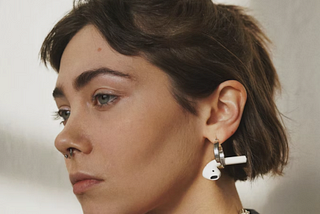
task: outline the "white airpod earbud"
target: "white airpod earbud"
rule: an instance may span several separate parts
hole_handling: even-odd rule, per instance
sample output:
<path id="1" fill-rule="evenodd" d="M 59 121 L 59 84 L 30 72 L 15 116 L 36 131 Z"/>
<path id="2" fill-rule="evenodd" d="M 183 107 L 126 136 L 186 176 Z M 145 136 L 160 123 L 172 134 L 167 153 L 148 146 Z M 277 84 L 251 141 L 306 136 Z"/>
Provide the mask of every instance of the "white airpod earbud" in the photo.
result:
<path id="1" fill-rule="evenodd" d="M 246 163 L 247 161 L 247 160 L 246 156 L 236 156 L 234 157 L 230 157 L 224 158 L 224 165 L 232 165 Z"/>
<path id="2" fill-rule="evenodd" d="M 217 168 L 222 168 L 226 165 L 232 165 L 246 163 L 247 159 L 245 155 L 241 156 L 227 157 L 225 159 L 223 150 L 217 139 L 214 145 L 214 151 L 215 159 L 209 162 L 205 167 L 202 173 L 203 177 L 209 180 L 217 180 L 220 178 L 221 174 L 220 170 Z"/>
<path id="3" fill-rule="evenodd" d="M 221 174 L 220 169 L 219 171 L 218 166 L 220 166 L 220 164 L 215 161 L 217 160 L 213 160 L 211 161 L 207 164 L 203 170 L 202 175 L 205 178 L 209 180 L 218 180 L 220 178 Z"/>
<path id="4" fill-rule="evenodd" d="M 211 160 L 204 168 L 202 173 L 203 177 L 209 180 L 217 180 L 220 178 L 221 174 L 220 169 L 219 171 L 218 167 L 223 167 L 222 165 L 215 160 Z M 224 158 L 224 165 L 231 165 L 245 163 L 247 162 L 247 160 L 246 156 L 234 156 L 236 157 L 232 157 Z"/>

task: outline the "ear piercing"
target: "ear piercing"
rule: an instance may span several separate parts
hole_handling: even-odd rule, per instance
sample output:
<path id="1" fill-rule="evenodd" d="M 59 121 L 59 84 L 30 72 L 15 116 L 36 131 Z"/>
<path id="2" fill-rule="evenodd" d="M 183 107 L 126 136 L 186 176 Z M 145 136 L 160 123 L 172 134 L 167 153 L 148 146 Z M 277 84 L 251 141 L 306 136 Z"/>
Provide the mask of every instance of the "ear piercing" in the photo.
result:
<path id="1" fill-rule="evenodd" d="M 218 140 L 216 138 L 216 143 L 214 143 L 214 153 L 216 162 L 220 164 L 219 168 L 224 168 L 225 165 L 233 165 L 237 164 L 246 163 L 247 161 L 247 160 L 246 156 L 239 156 L 229 157 L 225 158 L 225 157 L 222 146 L 220 145 Z"/>
<path id="2" fill-rule="evenodd" d="M 213 147 L 215 159 L 211 161 L 207 164 L 203 170 L 202 174 L 204 178 L 211 180 L 217 180 L 220 178 L 221 174 L 220 170 L 217 168 L 224 168 L 225 165 L 231 165 L 244 163 L 248 162 L 246 156 L 239 156 L 229 157 L 225 158 L 222 146 L 219 144 L 219 140 L 217 138 L 216 140 Z"/>
<path id="3" fill-rule="evenodd" d="M 68 151 L 69 149 L 69 154 L 70 155 L 66 154 L 63 156 L 67 159 L 69 156 L 71 158 L 73 155 L 73 148 L 69 148 Z"/>
<path id="4" fill-rule="evenodd" d="M 221 168 L 225 165 L 225 161 L 223 149 L 221 145 L 220 146 L 219 141 L 220 140 L 216 139 L 214 144 L 213 147 L 214 154 L 216 162 L 219 163 Z"/>

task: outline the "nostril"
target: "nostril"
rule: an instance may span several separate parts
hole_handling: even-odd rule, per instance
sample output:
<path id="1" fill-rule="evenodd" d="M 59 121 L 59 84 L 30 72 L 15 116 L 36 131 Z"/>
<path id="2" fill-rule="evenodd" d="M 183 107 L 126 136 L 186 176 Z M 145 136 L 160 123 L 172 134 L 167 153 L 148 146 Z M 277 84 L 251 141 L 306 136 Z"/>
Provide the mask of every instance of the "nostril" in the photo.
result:
<path id="1" fill-rule="evenodd" d="M 65 158 L 68 159 L 66 158 L 71 158 L 73 155 L 73 148 L 68 148 L 66 153 L 64 155 Z"/>
<path id="2" fill-rule="evenodd" d="M 74 154 L 74 148 L 68 148 L 66 154 L 64 154 L 64 156 L 67 160 L 67 158 L 72 158 L 72 157 Z"/>
<path id="3" fill-rule="evenodd" d="M 75 152 L 75 151 L 79 151 L 79 150 L 73 147 L 69 147 L 67 150 L 65 157 L 66 156 L 70 157 L 70 158 L 74 156 Z"/>
<path id="4" fill-rule="evenodd" d="M 69 126 L 64 128 L 58 135 L 55 140 L 55 146 L 57 149 L 59 151 L 65 156 L 66 153 L 68 157 L 72 157 L 79 153 L 83 153 L 88 154 L 90 153 L 92 149 L 92 145 L 89 139 L 85 135 L 83 130 L 79 130 L 76 126 L 70 126 L 70 119 L 69 122 Z"/>

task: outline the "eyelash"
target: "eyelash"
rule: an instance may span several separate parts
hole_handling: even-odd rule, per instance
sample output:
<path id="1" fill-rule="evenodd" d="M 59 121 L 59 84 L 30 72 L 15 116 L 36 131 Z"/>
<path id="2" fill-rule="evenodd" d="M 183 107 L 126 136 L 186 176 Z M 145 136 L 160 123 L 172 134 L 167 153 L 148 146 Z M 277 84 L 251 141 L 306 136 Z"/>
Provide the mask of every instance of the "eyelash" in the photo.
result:
<path id="1" fill-rule="evenodd" d="M 70 116 L 71 112 L 70 110 L 62 109 L 61 109 L 55 112 L 54 113 L 54 118 L 55 120 L 59 120 L 62 119 L 62 122 L 61 120 L 60 124 L 64 124 L 65 126 L 65 124 L 68 119 L 67 117 L 66 120 L 63 115 L 64 114 L 68 113 L 69 115 L 68 117 Z"/>
<path id="2" fill-rule="evenodd" d="M 110 94 L 109 94 L 100 93 L 93 96 L 92 99 L 93 104 L 99 108 L 101 108 L 110 105 L 114 102 L 119 98 L 119 96 Z M 54 118 L 55 120 L 59 120 L 61 119 L 63 120 L 59 123 L 65 125 L 71 113 L 71 111 L 69 110 L 63 109 L 57 110 L 59 111 L 54 112 Z M 105 97 L 104 98 L 104 99 L 108 98 L 107 102 L 106 103 L 102 103 L 97 99 Z M 64 114 L 68 114 L 68 118 L 67 117 L 66 119 Z"/>

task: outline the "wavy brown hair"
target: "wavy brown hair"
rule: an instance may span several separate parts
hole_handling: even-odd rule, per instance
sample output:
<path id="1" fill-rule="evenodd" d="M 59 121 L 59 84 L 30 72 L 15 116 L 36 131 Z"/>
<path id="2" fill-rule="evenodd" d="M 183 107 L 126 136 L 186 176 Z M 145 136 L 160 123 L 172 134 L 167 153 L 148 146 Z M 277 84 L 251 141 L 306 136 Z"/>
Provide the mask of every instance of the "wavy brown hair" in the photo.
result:
<path id="1" fill-rule="evenodd" d="M 267 45 L 269 41 L 254 18 L 246 14 L 243 8 L 235 6 L 215 4 L 210 0 L 85 0 L 74 2 L 73 10 L 57 23 L 44 41 L 41 50 L 41 59 L 45 64 L 49 63 L 59 73 L 61 57 L 65 48 L 74 35 L 85 26 L 91 24 L 98 29 L 112 48 L 122 54 L 132 56 L 141 56 L 164 71 L 170 78 L 172 82 L 172 91 L 175 98 L 182 107 L 193 114 L 197 114 L 196 99 L 207 97 L 223 82 L 229 80 L 235 80 L 243 84 L 247 92 L 247 101 L 238 130 L 223 145 L 226 156 L 239 155 L 247 155 L 248 163 L 225 167 L 226 172 L 236 180 L 244 180 L 268 173 L 281 174 L 288 158 L 288 142 L 281 118 L 274 101 L 275 90 L 280 88 L 277 74 L 268 52 Z"/>

